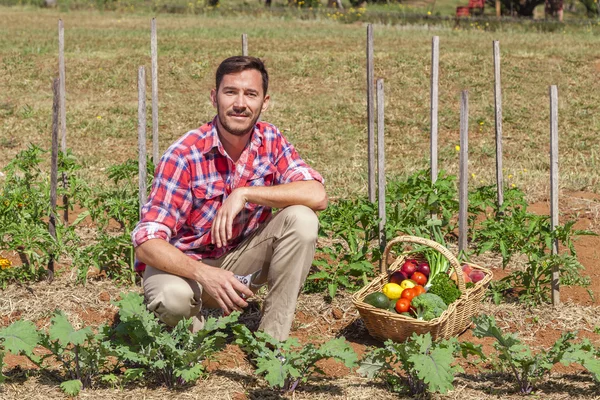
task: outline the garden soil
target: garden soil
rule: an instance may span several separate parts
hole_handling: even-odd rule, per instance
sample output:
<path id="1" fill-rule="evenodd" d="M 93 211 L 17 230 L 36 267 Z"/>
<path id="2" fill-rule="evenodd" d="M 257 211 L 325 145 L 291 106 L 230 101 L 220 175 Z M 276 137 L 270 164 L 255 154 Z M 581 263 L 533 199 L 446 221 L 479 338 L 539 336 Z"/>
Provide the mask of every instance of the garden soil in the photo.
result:
<path id="1" fill-rule="evenodd" d="M 253 369 L 238 346 L 230 344 L 206 365 L 209 375 L 194 385 L 179 391 L 170 391 L 163 387 L 130 385 L 123 387 L 98 386 L 80 393 L 81 399 L 235 399 L 388 399 L 411 398 L 407 395 L 392 393 L 383 381 L 363 378 L 336 361 L 323 360 L 318 365 L 326 375 L 312 377 L 292 394 L 283 395 L 270 390 L 261 378 L 253 374 Z M 590 339 L 596 346 L 600 345 L 600 303 L 600 236 L 580 236 L 575 243 L 577 254 L 592 282 L 590 288 L 560 287 L 561 306 L 556 309 L 549 305 L 530 308 L 511 302 L 497 305 L 485 300 L 481 306 L 481 312 L 495 316 L 500 327 L 506 331 L 517 332 L 520 338 L 535 349 L 549 348 L 565 330 L 578 330 L 578 337 Z M 0 296 L 0 326 L 4 327 L 19 319 L 33 320 L 38 327 L 48 328 L 52 309 L 59 308 L 66 312 L 75 327 L 114 323 L 117 309 L 112 303 L 125 291 L 140 291 L 139 287 L 120 287 L 98 274 L 91 276 L 86 286 L 76 285 L 74 275 L 65 266 L 53 283 L 43 282 L 26 285 L 10 285 Z M 350 294 L 342 293 L 329 304 L 318 294 L 301 294 L 291 335 L 303 343 L 322 343 L 334 337 L 345 336 L 359 356 L 372 347 L 382 344 L 370 337 L 352 303 Z M 521 399 L 511 376 L 499 373 L 485 373 L 486 364 L 478 365 L 460 360 L 465 372 L 456 376 L 455 390 L 445 395 L 433 395 L 434 399 Z M 0 399 L 44 399 L 65 398 L 55 381 L 42 374 L 25 357 L 6 355 L 4 373 L 10 378 L 0 388 Z M 580 367 L 555 365 L 550 376 L 536 387 L 535 399 L 583 399 L 600 398 L 600 394 L 590 375 Z M 560 222 L 577 219 L 576 228 L 600 233 L 600 195 L 583 192 L 560 195 Z M 511 268 L 520 268 L 518 259 L 505 270 L 501 269 L 501 259 L 490 254 L 472 259 L 476 264 L 489 267 L 494 273 L 494 280 L 509 274 Z M 240 318 L 252 329 L 256 329 L 260 316 L 260 307 L 264 293 L 260 293 Z M 458 339 L 483 345 L 484 354 L 494 353 L 492 340 L 475 338 L 468 328 Z M 548 214 L 549 201 L 542 201 L 528 207 L 533 213 Z M 17 266 L 20 262 L 17 254 L 4 253 Z"/>

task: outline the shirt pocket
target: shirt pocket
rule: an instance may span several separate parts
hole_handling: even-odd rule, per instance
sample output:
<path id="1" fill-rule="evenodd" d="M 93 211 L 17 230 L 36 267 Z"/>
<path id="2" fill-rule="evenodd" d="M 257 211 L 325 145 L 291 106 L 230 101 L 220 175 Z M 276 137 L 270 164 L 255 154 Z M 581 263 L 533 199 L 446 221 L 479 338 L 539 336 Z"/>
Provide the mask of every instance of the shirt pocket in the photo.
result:
<path id="1" fill-rule="evenodd" d="M 189 225 L 193 228 L 195 232 L 199 233 L 207 231 L 210 227 L 215 216 L 224 199 L 226 191 L 226 187 L 225 182 L 221 179 L 216 179 L 203 182 L 192 189 L 193 195 L 193 208 L 190 214 Z"/>

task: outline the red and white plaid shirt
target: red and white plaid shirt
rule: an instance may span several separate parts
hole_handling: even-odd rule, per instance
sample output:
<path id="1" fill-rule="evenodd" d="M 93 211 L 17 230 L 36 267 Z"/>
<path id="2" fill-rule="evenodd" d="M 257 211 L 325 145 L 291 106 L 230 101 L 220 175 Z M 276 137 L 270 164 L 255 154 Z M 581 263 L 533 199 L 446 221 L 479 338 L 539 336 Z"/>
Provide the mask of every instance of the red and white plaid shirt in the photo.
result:
<path id="1" fill-rule="evenodd" d="M 170 147 L 162 157 L 156 169 L 149 200 L 142 209 L 141 219 L 132 233 L 132 241 L 135 248 L 149 239 L 159 238 L 167 241 L 189 256 L 197 260 L 205 258 L 218 258 L 239 244 L 272 216 L 272 211 L 270 207 L 247 203 L 242 211 L 234 219 L 231 239 L 226 246 L 219 248 L 211 244 L 211 224 L 222 203 L 235 188 L 246 186 L 271 186 L 295 181 L 310 180 L 324 181 L 321 175 L 306 164 L 300 157 L 293 146 L 287 141 L 275 126 L 261 121 L 256 124 L 249 143 L 235 164 L 227 154 L 217 136 L 216 119 L 186 134 Z M 145 265 L 136 260 L 135 271 L 142 273 L 145 269 Z"/>

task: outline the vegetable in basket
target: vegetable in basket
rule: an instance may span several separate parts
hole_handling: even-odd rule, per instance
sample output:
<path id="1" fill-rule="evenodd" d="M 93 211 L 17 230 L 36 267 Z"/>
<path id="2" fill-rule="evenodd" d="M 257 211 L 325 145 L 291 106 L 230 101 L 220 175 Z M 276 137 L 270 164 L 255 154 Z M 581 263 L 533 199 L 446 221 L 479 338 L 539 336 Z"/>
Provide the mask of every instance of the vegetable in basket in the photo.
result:
<path id="1" fill-rule="evenodd" d="M 436 277 L 429 282 L 430 286 L 427 293 L 435 294 L 442 298 L 442 299 L 446 305 L 449 305 L 461 296 L 461 292 L 456 285 L 450 278 L 446 273 L 436 275 Z"/>
<path id="2" fill-rule="evenodd" d="M 429 293 L 425 293 L 421 295 L 416 297 L 411 301 L 411 305 L 416 318 L 420 320 L 429 321 L 442 315 L 443 312 L 447 309 L 447 305 L 445 304 L 443 299 L 439 296 L 435 294 Z"/>

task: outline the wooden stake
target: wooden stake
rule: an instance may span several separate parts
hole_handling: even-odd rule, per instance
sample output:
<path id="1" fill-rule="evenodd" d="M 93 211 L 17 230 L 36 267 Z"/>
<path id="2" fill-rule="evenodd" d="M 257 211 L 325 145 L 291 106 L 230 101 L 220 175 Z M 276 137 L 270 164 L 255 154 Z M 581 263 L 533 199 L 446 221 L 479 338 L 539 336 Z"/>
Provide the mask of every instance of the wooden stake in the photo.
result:
<path id="1" fill-rule="evenodd" d="M 248 56 L 248 41 L 247 34 L 245 33 L 243 34 L 242 35 L 242 55 L 244 56 Z"/>
<path id="2" fill-rule="evenodd" d="M 467 222 L 468 200 L 468 112 L 468 92 L 464 89 L 461 93 L 460 122 L 460 156 L 459 179 L 459 253 L 467 250 Z"/>
<path id="3" fill-rule="evenodd" d="M 374 77 L 374 70 L 373 63 L 374 59 L 373 38 L 373 29 L 372 24 L 367 24 L 367 62 L 366 66 L 367 72 L 367 114 L 368 152 L 368 195 L 369 199 L 373 204 L 375 201 L 375 145 L 374 122 L 374 95 L 373 91 Z"/>
<path id="4" fill-rule="evenodd" d="M 439 73 L 439 36 L 434 36 L 432 40 L 431 83 L 431 97 L 430 118 L 431 122 L 430 133 L 430 158 L 431 180 L 433 184 L 437 181 L 438 173 L 438 95 Z"/>
<path id="5" fill-rule="evenodd" d="M 60 126 L 60 131 L 61 151 L 64 157 L 67 151 L 66 132 L 66 89 L 64 49 L 64 28 L 63 21 L 59 18 L 58 25 L 59 57 L 59 104 Z M 67 224 L 68 222 L 69 208 L 69 201 L 68 197 L 65 193 L 62 199 L 64 208 L 63 215 L 63 221 Z M 68 176 L 63 172 L 61 177 L 63 188 L 66 190 L 68 186 Z"/>
<path id="6" fill-rule="evenodd" d="M 385 167 L 384 127 L 384 79 L 377 79 L 377 146 L 378 150 L 377 154 L 378 162 L 378 215 L 380 220 L 379 225 L 379 236 L 380 248 L 382 255 L 386 245 L 386 235 L 385 231 L 386 219 L 386 190 Z M 383 268 L 384 263 L 380 259 L 380 268 Z"/>
<path id="7" fill-rule="evenodd" d="M 138 72 L 138 162 L 139 170 L 139 205 L 140 217 L 141 215 L 141 210 L 147 199 L 146 190 L 146 152 L 147 154 L 146 145 L 146 75 L 144 66 L 140 66 Z"/>
<path id="8" fill-rule="evenodd" d="M 48 228 L 51 236 L 56 240 L 56 217 L 57 195 L 58 161 L 59 124 L 60 94 L 60 78 L 54 78 L 52 87 L 53 91 L 52 126 L 52 138 L 51 161 L 50 190 L 50 211 Z M 52 281 L 54 277 L 54 259 L 55 255 L 51 253 L 48 265 L 48 280 Z"/>
<path id="9" fill-rule="evenodd" d="M 152 85 L 151 89 L 152 93 L 152 141 L 153 145 L 152 150 L 153 162 L 155 166 L 158 165 L 159 159 L 159 147 L 158 130 L 159 126 L 158 117 L 158 74 L 157 51 L 157 35 L 156 18 L 152 18 L 151 27 L 151 65 Z"/>
<path id="10" fill-rule="evenodd" d="M 500 56 L 499 41 L 493 41 L 494 78 L 495 116 L 496 151 L 496 168 L 497 190 L 497 203 L 498 207 L 502 206 L 504 197 L 503 188 L 503 162 L 502 139 L 502 100 L 500 66 Z"/>
<path id="11" fill-rule="evenodd" d="M 64 45 L 64 27 L 63 22 L 60 18 L 58 22 L 59 48 L 59 82 L 60 86 L 59 90 L 60 102 L 59 101 L 60 113 L 60 129 L 61 149 L 63 153 L 66 153 L 66 100 L 65 75 Z"/>
<path id="12" fill-rule="evenodd" d="M 552 230 L 555 230 L 559 223 L 559 209 L 558 205 L 559 193 L 559 176 L 558 153 L 558 95 L 557 86 L 553 85 L 549 89 L 550 99 L 550 169 L 551 203 L 551 222 Z M 557 264 L 552 271 L 552 302 L 555 307 L 560 304 L 559 270 Z M 558 240 L 554 240 L 552 244 L 552 254 L 558 254 Z"/>

